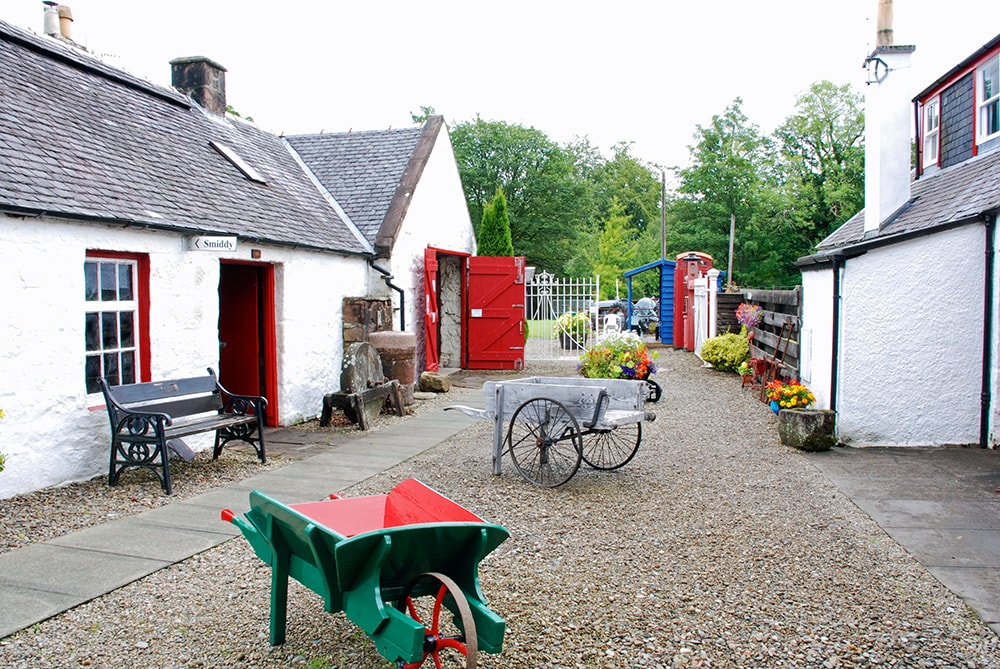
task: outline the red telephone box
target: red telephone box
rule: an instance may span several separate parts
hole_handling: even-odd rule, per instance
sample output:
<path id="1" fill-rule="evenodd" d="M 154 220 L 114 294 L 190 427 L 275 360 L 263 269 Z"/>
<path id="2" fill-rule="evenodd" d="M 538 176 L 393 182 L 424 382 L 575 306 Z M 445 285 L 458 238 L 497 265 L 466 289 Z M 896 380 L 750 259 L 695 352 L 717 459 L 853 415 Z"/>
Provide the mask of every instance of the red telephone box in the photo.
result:
<path id="1" fill-rule="evenodd" d="M 679 254 L 676 257 L 674 291 L 674 337 L 673 344 L 675 348 L 682 348 L 694 352 L 694 322 L 693 315 L 694 293 L 694 281 L 703 278 L 712 267 L 713 257 L 707 254 L 693 251 Z"/>

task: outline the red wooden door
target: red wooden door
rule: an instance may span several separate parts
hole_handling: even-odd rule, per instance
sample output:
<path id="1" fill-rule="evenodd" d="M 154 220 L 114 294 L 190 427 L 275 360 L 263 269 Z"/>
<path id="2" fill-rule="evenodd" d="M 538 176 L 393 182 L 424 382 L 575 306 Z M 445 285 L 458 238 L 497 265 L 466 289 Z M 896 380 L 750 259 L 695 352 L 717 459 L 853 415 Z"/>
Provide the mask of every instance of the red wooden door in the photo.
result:
<path id="1" fill-rule="evenodd" d="M 463 367 L 471 369 L 524 369 L 524 328 L 525 282 L 524 270 L 525 257 L 492 257 L 474 256 L 467 259 L 467 291 L 466 312 L 463 316 L 463 328 L 466 334 L 465 358 Z"/>
<path id="2" fill-rule="evenodd" d="M 429 247 L 425 249 L 424 268 L 425 288 L 424 292 L 425 302 L 424 308 L 425 362 L 425 370 L 435 372 L 439 371 L 438 326 L 438 310 L 437 277 L 438 269 L 437 250 Z"/>
<path id="3" fill-rule="evenodd" d="M 265 415 L 267 424 L 276 425 L 278 420 L 273 293 L 273 272 L 271 266 L 231 263 L 223 262 L 220 266 L 219 299 L 219 340 L 220 344 L 219 377 L 221 384 L 228 390 L 237 394 L 262 395 L 269 399 Z"/>

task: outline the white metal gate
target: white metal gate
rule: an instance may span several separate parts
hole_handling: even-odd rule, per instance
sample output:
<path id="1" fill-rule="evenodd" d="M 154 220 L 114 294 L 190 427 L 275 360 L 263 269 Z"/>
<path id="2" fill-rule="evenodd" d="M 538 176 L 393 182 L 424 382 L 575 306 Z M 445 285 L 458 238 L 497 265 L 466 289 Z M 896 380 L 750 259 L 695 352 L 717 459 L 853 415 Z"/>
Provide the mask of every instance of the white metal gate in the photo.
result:
<path id="1" fill-rule="evenodd" d="M 593 341 L 595 327 L 600 326 L 597 322 L 597 306 L 599 294 L 599 277 L 587 278 L 560 278 L 546 272 L 535 273 L 526 284 L 525 316 L 528 333 L 525 349 L 525 358 L 529 360 L 569 358 L 577 358 Z"/>

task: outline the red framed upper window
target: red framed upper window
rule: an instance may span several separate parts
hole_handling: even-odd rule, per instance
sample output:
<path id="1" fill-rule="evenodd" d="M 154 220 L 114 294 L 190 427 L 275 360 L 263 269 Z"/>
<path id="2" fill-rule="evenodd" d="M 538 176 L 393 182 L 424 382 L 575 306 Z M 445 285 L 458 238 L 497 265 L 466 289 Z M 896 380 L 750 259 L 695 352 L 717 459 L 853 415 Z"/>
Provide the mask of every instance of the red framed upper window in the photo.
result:
<path id="1" fill-rule="evenodd" d="M 923 104 L 923 143 L 922 168 L 938 165 L 939 160 L 940 142 L 940 97 L 934 97 Z"/>
<path id="2" fill-rule="evenodd" d="M 1000 56 L 995 56 L 979 67 L 976 76 L 976 82 L 977 146 L 1000 135 Z"/>

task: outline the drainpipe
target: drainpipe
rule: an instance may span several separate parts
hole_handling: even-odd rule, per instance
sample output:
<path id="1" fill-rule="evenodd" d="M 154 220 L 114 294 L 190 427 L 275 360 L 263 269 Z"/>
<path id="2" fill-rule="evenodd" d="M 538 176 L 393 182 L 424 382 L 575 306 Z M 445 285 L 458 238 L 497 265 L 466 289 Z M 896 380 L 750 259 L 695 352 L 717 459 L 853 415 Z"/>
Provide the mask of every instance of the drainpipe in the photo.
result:
<path id="1" fill-rule="evenodd" d="M 830 409 L 836 411 L 837 407 L 838 389 L 840 324 L 841 304 L 841 272 L 844 265 L 844 257 L 836 254 L 833 258 L 833 279 L 832 350 L 830 396 Z"/>
<path id="2" fill-rule="evenodd" d="M 991 411 L 992 361 L 992 338 L 994 266 L 995 232 L 995 214 L 986 214 L 985 223 L 984 302 L 983 323 L 982 377 L 980 423 L 980 448 L 988 448 L 990 415 Z"/>
<path id="3" fill-rule="evenodd" d="M 400 332 L 405 331 L 405 295 L 402 288 L 393 284 L 391 281 L 393 278 L 392 274 L 383 268 L 375 265 L 374 258 L 368 258 L 368 265 L 373 269 L 381 274 L 387 286 L 397 292 L 399 296 L 400 308 Z"/>

